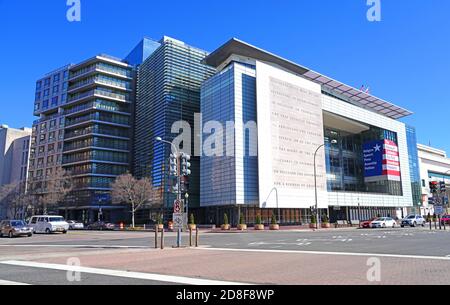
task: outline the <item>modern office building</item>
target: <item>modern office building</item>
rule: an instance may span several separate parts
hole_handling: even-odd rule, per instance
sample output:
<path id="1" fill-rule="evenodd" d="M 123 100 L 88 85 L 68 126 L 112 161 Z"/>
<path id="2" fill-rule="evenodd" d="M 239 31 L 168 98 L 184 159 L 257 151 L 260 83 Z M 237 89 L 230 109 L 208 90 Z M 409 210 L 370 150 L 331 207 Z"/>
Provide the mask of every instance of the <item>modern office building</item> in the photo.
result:
<path id="1" fill-rule="evenodd" d="M 26 128 L 16 129 L 8 127 L 7 125 L 0 125 L 0 187 L 6 185 L 15 185 L 23 191 L 26 191 L 26 184 L 28 173 L 29 158 L 31 135 L 31 128 Z M 0 219 L 3 219 L 8 216 L 8 212 L 4 209 L 0 208 Z"/>
<path id="2" fill-rule="evenodd" d="M 11 128 L 6 125 L 0 125 L 0 186 L 10 184 L 19 183 L 23 183 L 26 181 L 28 173 L 29 153 L 31 134 L 31 128 L 23 128 L 17 129 Z"/>
<path id="3" fill-rule="evenodd" d="M 431 192 L 430 187 L 430 182 L 445 182 L 447 191 L 443 194 L 438 193 L 439 197 L 443 195 L 448 198 L 450 194 L 450 159 L 445 151 L 418 143 L 418 151 L 421 185 L 421 192 L 422 196 L 421 200 L 422 204 L 422 214 L 427 215 L 429 211 L 432 215 L 434 212 L 434 207 L 428 200 L 434 196 Z"/>
<path id="4" fill-rule="evenodd" d="M 408 129 L 399 119 L 411 115 L 410 111 L 263 50 L 236 39 L 232 39 L 205 58 L 205 63 L 219 71 L 202 85 L 201 106 L 204 142 L 201 160 L 201 209 L 196 212 L 203 222 L 221 224 L 225 211 L 235 224 L 238 220 L 239 211 L 243 213 L 248 223 L 254 223 L 256 215 L 260 214 L 265 222 L 269 223 L 272 213 L 280 214 L 281 222 L 287 224 L 306 223 L 310 220 L 311 208 L 317 202 L 322 214 L 328 214 L 331 220 L 364 220 L 376 215 L 399 217 L 413 207 L 412 178 L 409 154 L 414 154 L 415 147 L 408 146 Z"/>
<path id="5" fill-rule="evenodd" d="M 134 155 L 133 172 L 138 177 L 147 177 L 151 178 L 155 187 L 160 193 L 159 203 L 166 207 L 171 206 L 176 195 L 172 193 L 173 180 L 169 175 L 169 156 L 171 152 L 171 147 L 155 141 L 156 136 L 172 142 L 181 131 L 175 122 L 186 121 L 194 128 L 194 114 L 200 112 L 200 89 L 202 82 L 214 74 L 215 69 L 202 63 L 203 59 L 209 54 L 205 51 L 190 46 L 185 43 L 169 37 L 164 37 L 159 41 L 159 45 L 140 66 L 138 71 L 137 92 L 135 116 Z M 183 179 L 183 191 L 189 193 L 189 206 L 199 206 L 199 157 L 192 157 L 192 175 L 187 179 Z M 190 143 L 182 143 L 182 150 L 193 155 L 194 140 Z M 184 132 L 192 132 L 188 127 Z M 147 213 L 143 218 L 149 219 Z M 191 138 L 195 138 L 194 130 Z"/>

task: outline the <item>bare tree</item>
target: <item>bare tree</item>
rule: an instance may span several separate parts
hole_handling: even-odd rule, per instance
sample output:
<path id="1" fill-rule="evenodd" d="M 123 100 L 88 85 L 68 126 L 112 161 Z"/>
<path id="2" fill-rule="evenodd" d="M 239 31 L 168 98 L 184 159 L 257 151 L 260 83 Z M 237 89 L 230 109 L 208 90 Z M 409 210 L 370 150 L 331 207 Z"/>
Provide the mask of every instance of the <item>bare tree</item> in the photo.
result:
<path id="1" fill-rule="evenodd" d="M 71 176 L 68 172 L 61 168 L 57 168 L 45 182 L 45 186 L 42 195 L 41 201 L 43 205 L 44 214 L 48 214 L 48 206 L 55 206 L 64 201 L 68 193 L 72 191 L 72 181 Z"/>
<path id="2" fill-rule="evenodd" d="M 146 204 L 152 204 L 155 193 L 153 189 L 152 183 L 149 178 L 135 179 L 131 174 L 127 173 L 116 178 L 115 182 L 112 183 L 112 195 L 113 203 L 117 204 L 121 204 L 125 203 L 131 206 L 132 222 L 132 227 L 135 228 L 135 213 Z"/>

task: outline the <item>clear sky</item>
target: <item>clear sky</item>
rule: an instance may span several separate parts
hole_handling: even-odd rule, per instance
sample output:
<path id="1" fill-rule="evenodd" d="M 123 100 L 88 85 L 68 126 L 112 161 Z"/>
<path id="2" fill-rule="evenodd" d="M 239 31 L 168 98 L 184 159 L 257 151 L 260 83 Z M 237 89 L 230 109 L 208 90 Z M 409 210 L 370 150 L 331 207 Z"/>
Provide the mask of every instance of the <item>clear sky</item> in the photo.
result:
<path id="1" fill-rule="evenodd" d="M 372 94 L 413 111 L 415 115 L 403 120 L 417 127 L 419 142 L 450 151 L 450 17 L 450 0 L 381 0 L 381 22 L 369 22 L 365 16 L 369 7 L 365 0 L 229 0 L 225 1 L 209 0 L 177 0 L 165 1 L 143 0 L 81 0 L 81 22 L 69 23 L 66 18 L 66 0 L 30 0 L 26 1 L 0 0 L 0 65 L 1 69 L 0 80 L 0 123 L 14 127 L 31 126 L 35 83 L 43 74 L 68 63 L 75 63 L 99 53 L 104 53 L 123 58 L 144 35 L 156 39 L 168 35 L 210 52 L 232 37 L 236 37 L 360 89 L 363 84 L 370 86 Z"/>

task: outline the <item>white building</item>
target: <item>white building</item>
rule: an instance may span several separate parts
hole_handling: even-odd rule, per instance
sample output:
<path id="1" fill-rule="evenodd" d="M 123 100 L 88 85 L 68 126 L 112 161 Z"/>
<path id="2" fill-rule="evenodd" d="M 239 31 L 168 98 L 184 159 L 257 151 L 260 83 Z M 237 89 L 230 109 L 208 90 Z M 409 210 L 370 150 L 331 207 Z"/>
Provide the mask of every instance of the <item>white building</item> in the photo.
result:
<path id="1" fill-rule="evenodd" d="M 407 127 L 397 119 L 410 115 L 409 111 L 376 97 L 236 39 L 232 39 L 205 59 L 206 64 L 216 67 L 219 72 L 203 84 L 201 102 L 203 121 L 203 137 L 215 149 L 219 148 L 226 152 L 233 151 L 232 155 L 204 155 L 201 159 L 201 207 L 206 208 L 205 215 L 206 220 L 219 222 L 225 212 L 237 221 L 238 210 L 243 211 L 248 223 L 252 223 L 259 213 L 267 223 L 273 213 L 279 213 L 282 223 L 304 223 L 310 220 L 311 207 L 315 205 L 315 177 L 317 177 L 318 204 L 323 214 L 328 213 L 332 221 L 339 220 L 364 220 L 376 215 L 402 217 L 413 205 L 410 165 L 409 150 L 417 147 L 409 148 Z M 225 127 L 229 121 L 235 123 L 234 134 L 223 136 L 223 131 L 211 125 L 211 121 L 220 122 Z M 255 132 L 250 127 L 253 120 L 257 123 L 256 139 L 251 137 Z M 247 154 L 257 146 L 257 157 Z M 317 149 L 316 176 L 313 158 Z"/>
<path id="2" fill-rule="evenodd" d="M 430 191 L 430 182 L 438 182 L 445 181 L 448 190 L 450 187 L 450 158 L 448 158 L 446 152 L 442 150 L 428 146 L 419 144 L 418 147 L 418 152 L 419 158 L 422 193 L 422 200 L 425 212 L 426 213 L 433 213 L 433 205 L 428 205 L 428 199 L 433 196 Z M 446 196 L 448 196 L 450 192 L 447 191 Z"/>

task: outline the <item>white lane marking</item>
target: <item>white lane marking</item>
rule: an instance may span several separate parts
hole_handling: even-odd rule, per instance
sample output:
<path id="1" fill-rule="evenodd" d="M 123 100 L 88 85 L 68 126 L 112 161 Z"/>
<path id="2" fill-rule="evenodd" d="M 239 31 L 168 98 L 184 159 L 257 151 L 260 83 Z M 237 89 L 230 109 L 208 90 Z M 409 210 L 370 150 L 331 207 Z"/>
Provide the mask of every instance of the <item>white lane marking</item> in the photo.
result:
<path id="1" fill-rule="evenodd" d="M 23 283 L 10 281 L 4 280 L 0 280 L 0 286 L 27 286 L 31 284 L 29 284 Z"/>
<path id="2" fill-rule="evenodd" d="M 63 248 L 87 248 L 102 249 L 106 248 L 107 249 L 118 249 L 116 248 L 123 249 L 151 249 L 151 247 L 138 246 L 134 246 L 104 245 L 43 245 L 29 244 L 31 245 L 23 244 L 18 245 L 14 244 L 10 244 L 12 245 L 0 245 L 0 247 L 42 247 Z"/>
<path id="3" fill-rule="evenodd" d="M 118 277 L 136 279 L 156 281 L 161 282 L 182 284 L 189 285 L 241 285 L 251 285 L 246 283 L 231 282 L 216 280 L 201 279 L 177 276 L 162 275 L 156 274 L 115 270 L 104 269 L 76 266 L 42 263 L 27 261 L 16 261 L 13 260 L 9 261 L 1 261 L 0 264 L 24 267 L 38 268 L 55 270 L 76 272 L 94 274 L 98 275 Z"/>
<path id="4" fill-rule="evenodd" d="M 348 256 L 371 257 L 401 258 L 410 259 L 422 259 L 437 260 L 450 261 L 450 257 L 442 256 L 431 256 L 409 255 L 386 254 L 368 253 L 362 253 L 340 252 L 330 252 L 312 251 L 290 250 L 277 250 L 255 249 L 241 249 L 219 248 L 192 248 L 198 250 L 217 251 L 240 252 L 268 253 L 298 254 L 317 255 L 325 255 Z"/>

